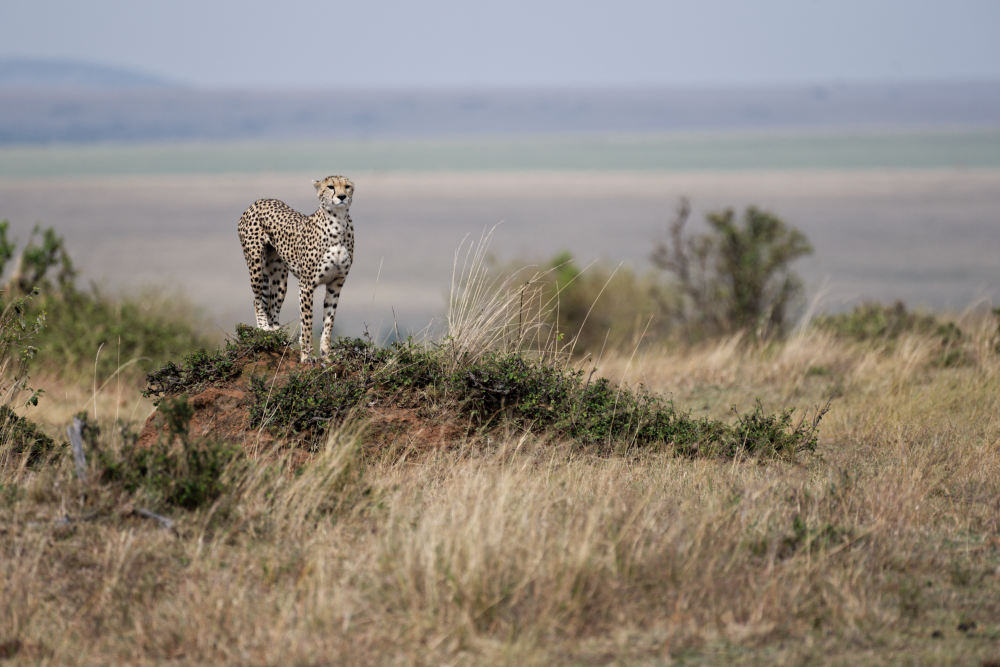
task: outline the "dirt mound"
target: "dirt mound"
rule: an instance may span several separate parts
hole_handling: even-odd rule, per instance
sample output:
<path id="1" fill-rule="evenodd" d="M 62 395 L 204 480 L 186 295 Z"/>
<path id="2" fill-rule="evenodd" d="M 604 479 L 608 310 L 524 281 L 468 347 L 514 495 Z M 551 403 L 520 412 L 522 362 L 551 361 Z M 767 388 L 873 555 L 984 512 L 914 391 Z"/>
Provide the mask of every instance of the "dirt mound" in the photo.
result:
<path id="1" fill-rule="evenodd" d="M 264 383 L 270 389 L 280 391 L 295 374 L 316 370 L 315 366 L 301 363 L 285 354 L 266 353 L 234 370 L 231 378 L 200 389 L 188 395 L 187 402 L 191 410 L 188 433 L 191 437 L 241 444 L 249 454 L 268 449 L 277 441 L 309 451 L 319 444 L 295 432 L 276 434 L 264 426 L 253 424 L 251 405 L 256 399 L 251 382 Z M 430 415 L 417 408 L 394 405 L 380 405 L 372 401 L 365 412 L 366 433 L 365 448 L 375 450 L 394 448 L 401 451 L 424 451 L 447 447 L 461 440 L 468 433 L 466 429 L 438 414 Z M 147 447 L 169 434 L 169 425 L 158 409 L 146 421 L 138 439 L 139 447 Z M 336 384 L 344 369 L 334 366 L 327 369 L 325 381 Z"/>
<path id="2" fill-rule="evenodd" d="M 545 433 L 602 455 L 641 449 L 655 451 L 671 450 L 685 457 L 759 457 L 793 459 L 797 452 L 816 449 L 817 427 L 826 409 L 818 411 L 812 420 L 794 419 L 790 409 L 769 415 L 760 404 L 728 423 L 680 411 L 669 399 L 640 388 L 630 389 L 555 362 L 520 353 L 489 351 L 471 357 L 446 344 L 419 344 L 407 339 L 380 348 L 369 339 L 338 338 L 331 345 L 329 367 L 300 364 L 287 333 L 243 326 L 217 351 L 198 350 L 179 364 L 171 362 L 147 376 L 147 395 L 161 397 L 159 408 L 142 431 L 140 443 L 147 446 L 169 433 L 242 445 L 252 456 L 272 444 L 292 446 L 304 456 L 323 447 L 329 428 L 351 419 L 365 422 L 364 448 L 376 456 L 433 450 L 464 443 L 471 434 L 487 443 L 495 430 Z"/>

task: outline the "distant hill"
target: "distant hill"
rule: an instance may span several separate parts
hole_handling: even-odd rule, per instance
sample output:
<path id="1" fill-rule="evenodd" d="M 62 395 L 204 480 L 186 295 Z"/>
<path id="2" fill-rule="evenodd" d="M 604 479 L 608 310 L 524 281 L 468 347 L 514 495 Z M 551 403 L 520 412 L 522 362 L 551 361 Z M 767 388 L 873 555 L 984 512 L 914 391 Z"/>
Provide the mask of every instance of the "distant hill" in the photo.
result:
<path id="1" fill-rule="evenodd" d="M 0 58 L 0 89 L 142 89 L 168 87 L 176 84 L 164 78 L 131 69 L 72 60 L 56 60 L 17 58 Z"/>
<path id="2" fill-rule="evenodd" d="M 213 90 L 171 85 L 162 80 L 126 70 L 81 65 L 79 69 L 40 65 L 11 67 L 9 60 L 5 69 L 0 63 L 0 81 L 31 81 L 32 85 L 0 84 L 0 145 L 22 144 L 235 139 L 303 139 L 609 133 L 623 134 L 746 131 L 1000 127 L 1000 82 L 855 84 L 774 86 L 601 89 L 561 88 L 417 90 Z"/>

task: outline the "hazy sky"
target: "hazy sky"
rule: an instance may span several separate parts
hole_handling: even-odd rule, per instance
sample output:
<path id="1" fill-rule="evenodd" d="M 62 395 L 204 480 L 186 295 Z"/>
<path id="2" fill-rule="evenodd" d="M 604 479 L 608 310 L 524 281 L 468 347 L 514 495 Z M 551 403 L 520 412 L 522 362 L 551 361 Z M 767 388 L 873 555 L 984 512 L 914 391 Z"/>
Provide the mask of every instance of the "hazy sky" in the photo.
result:
<path id="1" fill-rule="evenodd" d="M 1000 79 L 1000 0 L 615 0 L 608 2 L 557 0 L 455 0 L 323 2 L 319 0 L 2 0 L 0 7 L 0 56 L 69 57 L 137 68 L 184 82 L 207 86 L 387 86 L 657 84 L 766 83 L 973 79 Z"/>

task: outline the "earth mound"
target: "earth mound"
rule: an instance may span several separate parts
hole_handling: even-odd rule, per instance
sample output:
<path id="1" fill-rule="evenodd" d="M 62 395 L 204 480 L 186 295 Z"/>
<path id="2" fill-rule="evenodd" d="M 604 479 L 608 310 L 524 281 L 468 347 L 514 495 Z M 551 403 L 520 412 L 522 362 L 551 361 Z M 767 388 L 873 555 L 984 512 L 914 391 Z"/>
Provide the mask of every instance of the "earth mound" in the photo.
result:
<path id="1" fill-rule="evenodd" d="M 321 438 L 316 438 L 316 428 L 297 429 L 269 428 L 269 424 L 254 418 L 257 395 L 255 388 L 263 384 L 278 392 L 305 375 L 314 376 L 317 381 L 335 383 L 344 381 L 342 366 L 319 367 L 298 362 L 298 354 L 271 352 L 261 352 L 256 358 L 241 358 L 230 375 L 213 381 L 206 386 L 194 385 L 189 394 L 172 392 L 162 396 L 161 400 L 185 400 L 191 409 L 186 433 L 194 438 L 241 444 L 248 454 L 264 451 L 278 443 L 300 448 L 307 452 L 321 445 Z M 460 441 L 469 432 L 452 421 L 418 408 L 377 402 L 373 398 L 365 413 L 365 448 L 381 451 L 390 446 L 416 451 L 447 447 Z M 170 435 L 170 424 L 159 409 L 148 418 L 139 435 L 137 446 L 147 447 Z M 315 423 L 325 425 L 327 420 L 317 419 Z"/>
<path id="2" fill-rule="evenodd" d="M 813 420 L 793 422 L 791 410 L 767 415 L 759 403 L 753 412 L 737 415 L 734 423 L 695 417 L 677 410 L 671 401 L 640 388 L 630 389 L 528 351 L 464 353 L 447 344 L 418 344 L 409 340 L 382 347 L 361 338 L 337 338 L 328 365 L 301 364 L 286 333 L 241 326 L 221 350 L 192 353 L 179 367 L 172 362 L 147 376 L 147 395 L 157 398 L 158 409 L 140 432 L 139 445 L 148 446 L 165 436 L 177 435 L 240 444 L 251 455 L 277 445 L 294 447 L 305 456 L 322 446 L 330 429 L 349 419 L 364 424 L 364 449 L 373 453 L 425 451 L 459 445 L 501 429 L 504 434 L 531 431 L 601 455 L 647 451 L 669 451 L 682 456 L 792 458 L 800 451 L 815 449 L 821 410 Z"/>

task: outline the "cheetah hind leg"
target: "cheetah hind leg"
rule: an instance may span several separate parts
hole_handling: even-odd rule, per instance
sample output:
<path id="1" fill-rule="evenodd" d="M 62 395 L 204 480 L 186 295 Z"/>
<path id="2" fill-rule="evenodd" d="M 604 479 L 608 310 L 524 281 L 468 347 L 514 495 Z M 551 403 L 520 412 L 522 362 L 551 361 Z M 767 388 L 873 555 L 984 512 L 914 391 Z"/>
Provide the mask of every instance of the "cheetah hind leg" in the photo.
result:
<path id="1" fill-rule="evenodd" d="M 288 267 L 273 248 L 269 248 L 266 256 L 265 277 L 268 281 L 269 300 L 267 304 L 267 319 L 265 328 L 272 330 L 280 329 L 279 316 L 287 290 Z"/>
<path id="2" fill-rule="evenodd" d="M 268 329 L 268 307 L 270 303 L 269 280 L 266 272 L 265 249 L 259 245 L 244 242 L 244 254 L 250 274 L 250 282 L 253 295 L 253 302 L 256 324 L 257 328 Z"/>

